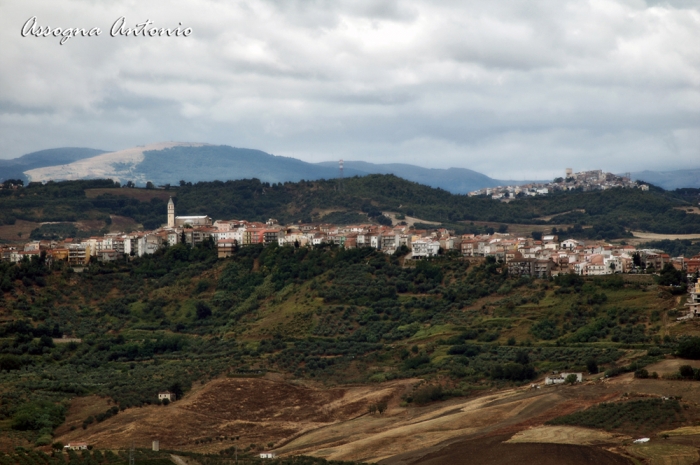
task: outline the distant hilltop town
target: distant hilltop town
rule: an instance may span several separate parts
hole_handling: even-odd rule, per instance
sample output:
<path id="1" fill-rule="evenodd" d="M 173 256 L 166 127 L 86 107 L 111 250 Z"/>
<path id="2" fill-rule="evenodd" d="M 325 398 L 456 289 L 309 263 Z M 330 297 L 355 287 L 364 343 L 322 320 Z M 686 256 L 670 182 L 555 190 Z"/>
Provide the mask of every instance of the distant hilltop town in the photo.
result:
<path id="1" fill-rule="evenodd" d="M 559 177 L 548 183 L 534 183 L 515 186 L 502 186 L 491 188 L 486 188 L 471 192 L 467 195 L 474 196 L 484 195 L 489 196 L 494 200 L 509 201 L 518 197 L 544 195 L 557 191 L 575 190 L 577 189 L 585 191 L 596 190 L 602 190 L 614 188 L 638 188 L 642 190 L 648 190 L 650 186 L 631 180 L 630 175 L 620 176 L 600 170 L 585 171 L 574 173 L 571 168 L 566 168 L 564 177 Z"/>

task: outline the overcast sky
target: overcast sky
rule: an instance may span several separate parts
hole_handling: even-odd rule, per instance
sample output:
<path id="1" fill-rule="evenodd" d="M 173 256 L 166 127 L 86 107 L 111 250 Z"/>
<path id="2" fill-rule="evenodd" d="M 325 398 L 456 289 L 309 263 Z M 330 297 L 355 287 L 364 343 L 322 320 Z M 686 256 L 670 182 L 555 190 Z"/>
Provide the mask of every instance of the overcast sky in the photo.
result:
<path id="1" fill-rule="evenodd" d="M 434 168 L 467 167 L 500 179 L 546 178 L 562 173 L 566 166 L 578 171 L 598 168 L 613 172 L 700 168 L 700 1 L 640 1 L 492 0 L 460 1 L 304 0 L 194 1 L 0 0 L 0 158 L 13 158 L 40 149 L 70 146 L 117 150 L 142 144 L 169 140 L 233 145 L 317 162 L 337 159 L 411 163 Z M 110 37 L 111 25 L 122 15 L 128 28 L 150 19 L 157 28 L 191 27 L 190 37 Z M 40 27 L 102 29 L 99 37 L 72 37 L 61 46 L 57 37 L 21 37 L 22 26 L 34 15 Z"/>

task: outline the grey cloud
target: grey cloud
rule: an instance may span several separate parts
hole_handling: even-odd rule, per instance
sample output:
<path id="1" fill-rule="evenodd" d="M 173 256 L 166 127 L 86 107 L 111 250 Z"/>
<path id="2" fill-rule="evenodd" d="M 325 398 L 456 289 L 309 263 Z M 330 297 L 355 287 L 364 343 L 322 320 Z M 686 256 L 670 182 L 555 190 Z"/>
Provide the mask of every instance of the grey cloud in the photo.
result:
<path id="1" fill-rule="evenodd" d="M 700 2 L 577 1 L 389 1 L 253 0 L 249 1 L 111 2 L 67 1 L 32 0 L 7 6 L 0 20 L 0 60 L 4 65 L 0 78 L 0 157 L 9 158 L 40 149 L 67 145 L 114 149 L 163 140 L 221 143 L 316 161 L 340 158 L 385 162 L 408 162 L 423 166 L 472 168 L 498 178 L 533 178 L 568 166 L 623 171 L 688 167 L 699 159 L 700 109 Z M 19 37 L 19 26 L 35 13 L 42 24 L 103 28 L 101 38 L 73 38 L 60 47 L 56 38 Z M 122 14 L 130 26 L 150 18 L 157 27 L 191 26 L 195 32 L 188 38 L 108 37 L 107 28 Z"/>

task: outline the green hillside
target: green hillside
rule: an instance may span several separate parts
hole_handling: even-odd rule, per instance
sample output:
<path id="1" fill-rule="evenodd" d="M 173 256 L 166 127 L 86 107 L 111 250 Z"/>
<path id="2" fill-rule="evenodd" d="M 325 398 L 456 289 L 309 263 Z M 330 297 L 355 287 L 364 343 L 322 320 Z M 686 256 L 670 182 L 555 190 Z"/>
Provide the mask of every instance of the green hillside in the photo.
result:
<path id="1" fill-rule="evenodd" d="M 528 380 L 550 370 L 585 370 L 593 363 L 601 369 L 612 368 L 629 348 L 660 347 L 655 354 L 673 351 L 680 327 L 666 328 L 667 314 L 675 315 L 676 298 L 650 280 L 628 284 L 619 276 L 588 280 L 569 276 L 552 282 L 509 278 L 496 262 L 487 260 L 470 263 L 449 254 L 432 261 L 402 264 L 402 258 L 367 249 L 268 247 L 244 247 L 229 259 L 217 259 L 211 244 L 195 248 L 179 245 L 132 262 L 92 265 L 83 273 L 74 273 L 60 262 L 49 268 L 39 259 L 16 266 L 0 262 L 0 369 L 4 373 L 0 387 L 0 427 L 24 431 L 35 440 L 47 437 L 62 420 L 64 401 L 72 396 L 94 394 L 110 397 L 121 410 L 154 402 L 158 390 L 188 391 L 192 383 L 221 375 L 248 376 L 271 370 L 328 384 L 377 382 L 412 376 L 441 381 L 441 389 L 417 393 L 405 401 L 419 403 Z M 83 340 L 61 344 L 51 339 L 66 334 Z M 653 359 L 648 357 L 623 370 L 633 370 Z M 118 409 L 110 409 L 93 421 L 118 414 Z"/>
<path id="2" fill-rule="evenodd" d="M 339 192 L 337 181 L 303 181 L 296 183 L 262 183 L 256 179 L 221 182 L 182 183 L 168 192 L 174 196 L 178 214 L 206 214 L 217 219 L 242 219 L 261 221 L 273 217 L 284 223 L 320 221 L 326 211 L 364 212 L 393 211 L 431 221 L 441 222 L 461 230 L 470 230 L 469 222 L 480 221 L 508 224 L 571 225 L 565 233 L 574 237 L 597 239 L 625 238 L 631 230 L 668 234 L 700 233 L 700 216 L 691 210 L 700 198 L 700 189 L 686 189 L 670 192 L 655 188 L 646 192 L 636 189 L 615 189 L 587 192 L 570 192 L 520 199 L 505 203 L 485 198 L 457 195 L 404 180 L 391 175 L 370 175 L 345 179 L 343 189 Z M 164 222 L 167 194 L 163 191 L 138 190 L 139 196 L 132 195 L 134 190 L 120 189 L 110 180 L 91 180 L 30 185 L 20 190 L 0 190 L 0 224 L 12 224 L 18 219 L 41 222 L 66 222 L 90 219 L 107 221 L 110 214 L 132 218 L 147 229 L 156 228 Z M 93 197 L 90 192 L 100 192 Z"/>

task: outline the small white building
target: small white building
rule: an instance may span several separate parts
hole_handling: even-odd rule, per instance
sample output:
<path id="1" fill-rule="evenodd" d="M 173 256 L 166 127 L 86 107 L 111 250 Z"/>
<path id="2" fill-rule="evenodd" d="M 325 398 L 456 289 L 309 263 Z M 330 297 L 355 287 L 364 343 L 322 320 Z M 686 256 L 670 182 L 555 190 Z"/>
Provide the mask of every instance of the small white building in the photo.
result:
<path id="1" fill-rule="evenodd" d="M 272 459 L 276 458 L 276 454 L 272 452 L 262 452 L 264 453 L 260 453 L 259 456 L 262 459 Z"/>
<path id="2" fill-rule="evenodd" d="M 64 446 L 65 451 L 66 450 L 87 450 L 88 448 L 88 444 L 83 442 L 80 442 L 76 443 L 70 443 Z"/>
<path id="3" fill-rule="evenodd" d="M 176 394 L 172 392 L 168 391 L 158 392 L 158 399 L 162 401 L 162 400 L 167 399 L 168 401 L 172 402 L 176 400 Z"/>
<path id="4" fill-rule="evenodd" d="M 579 372 L 580 373 L 573 373 L 561 372 L 563 373 L 554 374 L 545 378 L 545 385 L 562 384 L 566 381 L 566 378 L 570 375 L 576 375 L 576 382 L 582 382 L 583 378 L 583 374 Z"/>

